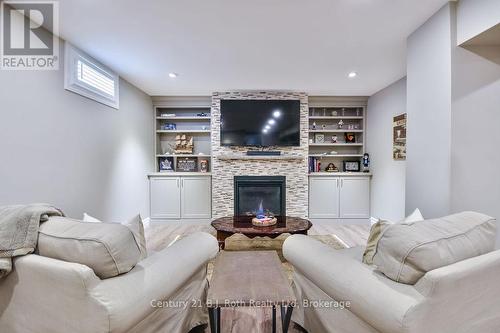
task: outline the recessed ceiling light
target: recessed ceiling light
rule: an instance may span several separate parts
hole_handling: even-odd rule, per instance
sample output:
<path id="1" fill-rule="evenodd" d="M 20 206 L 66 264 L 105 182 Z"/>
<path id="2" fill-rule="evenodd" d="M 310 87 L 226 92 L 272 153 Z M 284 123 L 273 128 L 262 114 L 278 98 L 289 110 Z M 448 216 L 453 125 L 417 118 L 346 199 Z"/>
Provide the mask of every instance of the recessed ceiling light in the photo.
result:
<path id="1" fill-rule="evenodd" d="M 272 127 L 270 125 L 266 125 L 264 128 L 267 130 L 268 130 Z"/>
<path id="2" fill-rule="evenodd" d="M 178 74 L 173 72 L 172 72 L 167 75 L 171 78 L 177 78 L 178 76 Z"/>
<path id="3" fill-rule="evenodd" d="M 276 123 L 277 122 L 273 119 L 269 119 L 268 122 L 271 126 L 272 125 Z"/>
<path id="4" fill-rule="evenodd" d="M 278 111 L 274 111 L 273 114 L 273 115 L 275 118 L 279 118 L 281 116 L 281 112 L 277 110 Z"/>
<path id="5" fill-rule="evenodd" d="M 349 73 L 348 76 L 350 78 L 355 78 L 357 76 L 357 72 L 353 71 Z"/>
<path id="6" fill-rule="evenodd" d="M 264 134 L 268 132 L 268 130 L 267 129 L 263 129 L 262 131 Z"/>

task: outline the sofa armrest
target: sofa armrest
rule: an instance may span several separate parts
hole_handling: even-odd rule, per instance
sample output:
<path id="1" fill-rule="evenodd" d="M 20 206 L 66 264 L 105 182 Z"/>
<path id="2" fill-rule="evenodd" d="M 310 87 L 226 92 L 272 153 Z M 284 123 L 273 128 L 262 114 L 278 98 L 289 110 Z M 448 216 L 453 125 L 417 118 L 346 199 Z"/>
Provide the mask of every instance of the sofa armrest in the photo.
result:
<path id="1" fill-rule="evenodd" d="M 107 332 L 109 324 L 106 311 L 103 305 L 88 297 L 88 290 L 99 284 L 100 280 L 89 267 L 76 263 L 72 263 L 32 254 L 15 258 L 13 264 L 13 271 L 0 281 L 0 326 L 7 332 Z"/>
<path id="2" fill-rule="evenodd" d="M 110 315 L 110 325 L 111 331 L 121 332 L 129 329 L 155 310 L 151 302 L 158 300 L 167 300 L 195 274 L 206 267 L 207 263 L 217 255 L 219 249 L 217 240 L 209 233 L 197 232 L 178 241 L 169 247 L 148 257 L 142 261 L 128 273 L 112 278 L 103 280 L 90 291 L 92 296 L 106 306 Z"/>
<path id="3" fill-rule="evenodd" d="M 416 284 L 415 288 L 426 297 L 427 313 L 430 322 L 434 322 L 441 326 L 434 328 L 443 332 L 496 332 L 500 326 L 500 291 L 498 280 L 500 273 L 500 249 L 486 254 L 471 258 L 427 272 Z M 444 322 L 441 318 L 447 318 Z"/>
<path id="4" fill-rule="evenodd" d="M 381 274 L 374 271 L 373 267 L 363 264 L 361 260 L 363 249 L 358 247 L 341 250 L 337 250 L 310 237 L 303 235 L 294 235 L 287 238 L 283 246 L 283 255 L 294 267 L 300 273 L 333 299 L 337 301 L 350 301 L 350 306 L 349 310 L 375 328 L 383 332 L 401 332 L 403 319 L 408 310 L 419 303 L 424 297 L 411 286 L 398 283 L 388 279 Z"/>

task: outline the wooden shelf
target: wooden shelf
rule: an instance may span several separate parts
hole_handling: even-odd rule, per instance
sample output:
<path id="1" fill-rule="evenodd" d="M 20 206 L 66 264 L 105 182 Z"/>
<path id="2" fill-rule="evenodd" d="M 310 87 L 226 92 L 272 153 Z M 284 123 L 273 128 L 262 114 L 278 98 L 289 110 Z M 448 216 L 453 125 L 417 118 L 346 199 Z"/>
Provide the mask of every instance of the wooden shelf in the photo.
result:
<path id="1" fill-rule="evenodd" d="M 330 119 L 330 120 L 337 119 L 362 119 L 365 117 L 361 116 L 309 116 L 309 120 L 313 120 Z"/>
<path id="2" fill-rule="evenodd" d="M 167 133 L 179 134 L 180 133 L 207 133 L 207 134 L 211 133 L 211 130 L 157 130 L 156 133 L 164 134 Z"/>
<path id="3" fill-rule="evenodd" d="M 314 130 L 310 129 L 309 132 L 310 133 L 343 133 L 352 132 L 361 133 L 364 131 L 361 129 L 354 129 L 350 130 L 346 129 L 337 129 L 333 130 L 325 129 L 326 130 L 318 129 Z"/>
<path id="4" fill-rule="evenodd" d="M 320 147 L 337 146 L 363 146 L 363 143 L 310 143 L 309 146 L 312 147 Z"/>
<path id="5" fill-rule="evenodd" d="M 205 154 L 197 155 L 199 154 L 171 154 L 167 155 L 161 154 L 157 154 L 156 157 L 174 157 L 179 158 L 188 157 L 211 157 L 211 155 Z"/>
<path id="6" fill-rule="evenodd" d="M 363 154 L 309 154 L 309 157 L 324 157 L 328 158 L 335 157 L 341 158 L 350 157 L 356 158 L 356 157 L 360 158 L 363 157 Z"/>
<path id="7" fill-rule="evenodd" d="M 188 116 L 181 116 L 167 117 L 163 117 L 159 116 L 155 118 L 158 120 L 195 120 L 210 121 L 211 119 L 211 117 L 206 117 Z"/>

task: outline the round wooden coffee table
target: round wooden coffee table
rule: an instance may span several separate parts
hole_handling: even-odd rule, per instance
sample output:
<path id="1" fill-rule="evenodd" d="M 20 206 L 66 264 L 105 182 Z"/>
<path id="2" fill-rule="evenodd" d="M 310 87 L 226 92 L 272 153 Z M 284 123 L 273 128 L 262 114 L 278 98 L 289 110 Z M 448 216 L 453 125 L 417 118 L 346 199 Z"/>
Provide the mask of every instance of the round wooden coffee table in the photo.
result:
<path id="1" fill-rule="evenodd" d="M 296 217 L 277 217 L 277 222 L 275 225 L 262 227 L 254 226 L 251 222 L 252 217 L 241 216 L 237 217 L 229 216 L 216 219 L 210 223 L 217 231 L 217 238 L 220 248 L 224 249 L 226 239 L 232 235 L 237 233 L 242 234 L 250 238 L 258 237 L 256 236 L 275 238 L 285 233 L 294 234 L 303 234 L 307 235 L 307 231 L 311 228 L 312 224 L 309 220 Z"/>

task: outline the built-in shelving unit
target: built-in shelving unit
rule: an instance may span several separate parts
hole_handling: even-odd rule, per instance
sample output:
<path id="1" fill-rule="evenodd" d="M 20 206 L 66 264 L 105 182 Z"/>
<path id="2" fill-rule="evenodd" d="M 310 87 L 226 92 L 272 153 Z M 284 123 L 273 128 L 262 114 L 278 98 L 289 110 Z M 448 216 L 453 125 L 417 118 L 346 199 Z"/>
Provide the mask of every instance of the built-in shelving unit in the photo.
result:
<path id="1" fill-rule="evenodd" d="M 155 135 L 155 152 L 156 172 L 169 173 L 161 171 L 161 162 L 166 160 L 170 161 L 174 172 L 169 172 L 176 174 L 186 174 L 185 170 L 178 169 L 178 161 L 184 161 L 197 164 L 195 170 L 189 173 L 196 174 L 207 174 L 211 169 L 211 127 L 210 106 L 197 103 L 191 105 L 183 100 L 176 104 L 175 98 L 173 102 L 169 102 L 165 104 L 160 103 L 154 107 Z M 175 153 L 176 137 L 183 134 L 193 137 L 193 152 L 185 154 Z M 201 164 L 208 162 L 208 168 L 207 172 L 201 172 Z"/>
<path id="2" fill-rule="evenodd" d="M 319 171 L 310 171 L 314 173 L 324 172 L 329 163 L 333 163 L 342 173 L 344 161 L 358 161 L 361 163 L 365 149 L 366 99 L 361 98 L 354 100 L 330 99 L 332 100 L 318 98 L 314 102 L 310 97 L 309 108 L 309 153 L 310 163 L 314 166 L 319 165 L 315 162 L 320 162 L 320 167 Z M 354 139 L 352 143 L 348 141 L 345 134 L 351 134 Z"/>

